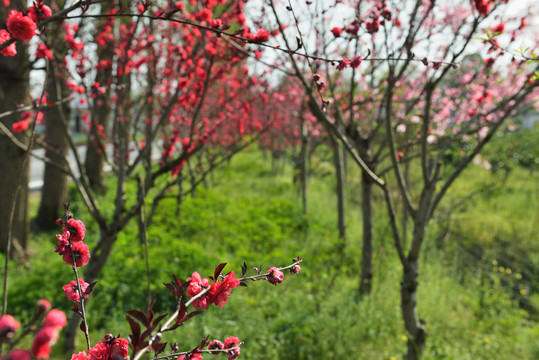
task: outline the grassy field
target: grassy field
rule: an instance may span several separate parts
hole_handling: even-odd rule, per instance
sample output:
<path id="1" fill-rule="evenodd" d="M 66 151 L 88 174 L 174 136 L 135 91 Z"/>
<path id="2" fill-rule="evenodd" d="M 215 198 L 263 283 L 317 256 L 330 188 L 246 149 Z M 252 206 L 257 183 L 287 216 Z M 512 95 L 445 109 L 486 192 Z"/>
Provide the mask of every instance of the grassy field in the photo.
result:
<path id="1" fill-rule="evenodd" d="M 218 263 L 227 262 L 226 270 L 239 272 L 243 262 L 253 266 L 288 265 L 295 256 L 304 256 L 301 273 L 294 277 L 286 276 L 284 284 L 250 283 L 248 287 L 236 289 L 224 309 L 213 307 L 170 336 L 184 349 L 193 348 L 204 335 L 221 339 L 233 335 L 245 342 L 240 357 L 246 359 L 399 359 L 405 351 L 406 334 L 401 320 L 399 287 L 401 273 L 380 193 L 375 194 L 375 271 L 373 295 L 361 298 L 357 294 L 361 249 L 359 174 L 351 168 L 348 175 L 347 241 L 345 250 L 340 253 L 336 227 L 336 203 L 332 171 L 315 171 L 309 182 L 308 215 L 303 215 L 298 194 L 292 182 L 292 170 L 288 164 L 277 176 L 261 153 L 252 149 L 237 156 L 213 176 L 209 188 L 199 188 L 194 198 L 186 197 L 179 216 L 175 216 L 176 202 L 162 201 L 149 232 L 152 291 L 156 297 L 156 313 L 172 313 L 175 301 L 161 283 L 171 281 L 171 273 L 183 280 L 196 270 L 207 278 Z M 537 236 L 537 174 L 516 166 L 502 182 L 502 176 L 473 165 L 457 183 L 441 206 L 430 226 L 419 281 L 418 311 L 429 329 L 425 359 L 539 359 L 538 288 L 539 246 Z M 124 312 L 131 308 L 145 309 L 147 301 L 144 250 L 137 238 L 137 226 L 134 222 L 121 235 L 89 304 L 89 324 L 93 344 L 107 333 L 128 335 Z M 55 234 L 31 233 L 30 264 L 11 266 L 8 310 L 20 320 L 28 318 L 37 299 L 46 297 L 58 308 L 69 312 L 70 305 L 60 288 L 72 278 L 71 271 L 54 252 Z M 97 241 L 97 227 L 75 197 L 71 200 L 75 217 L 83 220 L 87 227 L 87 242 L 91 245 Z M 331 168 L 329 155 L 321 151 L 313 160 L 313 170 Z M 52 359 L 67 359 L 69 355 L 61 354 L 61 341 L 53 350 Z"/>

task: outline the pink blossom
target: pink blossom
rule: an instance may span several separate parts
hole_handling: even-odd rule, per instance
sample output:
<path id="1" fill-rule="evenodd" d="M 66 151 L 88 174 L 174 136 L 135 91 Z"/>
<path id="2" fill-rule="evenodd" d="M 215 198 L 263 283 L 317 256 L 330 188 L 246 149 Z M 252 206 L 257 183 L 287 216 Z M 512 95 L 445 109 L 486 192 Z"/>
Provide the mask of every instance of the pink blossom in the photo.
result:
<path id="1" fill-rule="evenodd" d="M 38 331 L 35 336 L 33 342 L 31 351 L 33 356 L 39 359 L 48 359 L 51 349 L 51 343 L 56 341 L 58 337 L 58 333 L 56 329 L 52 327 L 44 327 Z"/>
<path id="2" fill-rule="evenodd" d="M 213 283 L 209 291 L 209 302 L 214 304 L 222 308 L 227 302 L 228 298 L 231 294 L 233 288 L 239 287 L 240 281 L 235 278 L 235 272 L 230 272 L 222 281 Z"/>
<path id="3" fill-rule="evenodd" d="M 22 350 L 19 349 L 11 351 L 8 355 L 7 360 L 32 360 L 32 356 L 30 352 L 26 350 Z"/>
<path id="4" fill-rule="evenodd" d="M 246 37 L 251 43 L 261 43 L 265 41 L 269 38 L 269 34 L 268 31 L 262 29 L 258 29 L 255 34 L 251 33 L 247 34 Z"/>
<path id="5" fill-rule="evenodd" d="M 37 7 L 37 9 L 35 5 L 30 6 L 28 10 L 29 10 L 28 15 L 35 23 L 37 23 L 41 20 L 43 20 L 51 16 L 52 12 L 49 6 L 42 4 L 42 5 Z"/>
<path id="6" fill-rule="evenodd" d="M 340 61 L 339 62 L 337 66 L 336 65 L 337 70 L 341 71 L 345 69 L 350 63 L 350 60 L 346 58 L 344 58 Z"/>
<path id="7" fill-rule="evenodd" d="M 68 230 L 70 235 L 69 240 L 72 242 L 76 242 L 81 241 L 84 239 L 85 235 L 85 231 L 86 231 L 84 223 L 80 220 L 70 219 L 68 221 L 67 231 Z M 64 227 L 63 231 L 65 232 L 66 228 Z"/>
<path id="8" fill-rule="evenodd" d="M 12 124 L 12 128 L 13 132 L 17 133 L 22 132 L 28 129 L 28 119 L 23 119 L 22 121 L 16 122 Z"/>
<path id="9" fill-rule="evenodd" d="M 176 360 L 202 360 L 203 358 L 201 353 L 191 353 L 186 355 L 182 355 Z"/>
<path id="10" fill-rule="evenodd" d="M 269 276 L 267 278 L 270 283 L 274 285 L 275 285 L 282 282 L 284 278 L 284 274 L 277 268 L 276 267 L 272 267 L 265 273 Z"/>
<path id="11" fill-rule="evenodd" d="M 400 133 L 404 133 L 406 130 L 406 125 L 404 124 L 400 124 L 396 127 L 396 131 Z"/>
<path id="12" fill-rule="evenodd" d="M 503 32 L 505 28 L 505 24 L 502 22 L 500 23 L 491 30 L 495 33 L 501 33 Z"/>
<path id="13" fill-rule="evenodd" d="M 481 139 L 485 138 L 488 132 L 489 128 L 486 126 L 482 127 L 478 132 L 478 136 L 480 140 Z"/>
<path id="14" fill-rule="evenodd" d="M 103 342 L 99 341 L 95 346 L 89 349 L 88 354 L 88 359 L 91 360 L 108 360 L 109 358 L 109 346 Z"/>
<path id="15" fill-rule="evenodd" d="M 8 338 L 8 339 L 13 337 L 15 331 L 20 327 L 20 323 L 17 321 L 15 319 L 12 315 L 7 314 L 0 316 L 0 339 L 4 338 Z"/>
<path id="16" fill-rule="evenodd" d="M 50 60 L 53 58 L 53 54 L 51 50 L 47 48 L 48 47 L 44 44 L 39 44 L 37 49 L 36 50 L 36 59 L 38 59 L 45 58 Z"/>
<path id="17" fill-rule="evenodd" d="M 129 348 L 128 341 L 127 339 L 120 338 L 116 338 L 112 343 L 110 347 L 110 357 L 108 358 L 116 360 L 123 359 L 127 360 L 129 358 L 128 353 Z"/>
<path id="18" fill-rule="evenodd" d="M 238 345 L 240 341 L 238 337 L 231 336 L 226 339 L 224 343 L 224 348 L 226 349 L 230 349 L 237 346 Z"/>
<path id="19" fill-rule="evenodd" d="M 65 233 L 56 235 L 58 242 L 57 241 L 57 246 L 55 248 L 55 252 L 62 256 L 66 252 L 66 248 L 68 251 L 69 240 L 68 242 L 69 236 L 69 232 L 65 232 Z"/>
<path id="20" fill-rule="evenodd" d="M 354 69 L 358 68 L 362 61 L 362 60 L 361 56 L 355 56 L 351 62 L 350 61 L 350 66 Z"/>
<path id="21" fill-rule="evenodd" d="M 224 345 L 221 341 L 217 340 L 213 340 L 209 343 L 208 350 L 213 350 L 217 349 L 220 350 L 224 349 Z M 212 352 L 215 354 L 219 354 L 219 352 L 215 351 L 217 352 Z"/>
<path id="22" fill-rule="evenodd" d="M 5 56 L 12 56 L 16 55 L 17 51 L 16 50 L 16 45 L 17 44 L 13 43 L 8 46 L 0 51 L 1 54 Z M 4 29 L 0 29 L 0 44 L 2 44 L 11 39 L 11 35 L 5 30 Z"/>
<path id="23" fill-rule="evenodd" d="M 89 359 L 87 355 L 86 356 L 86 352 L 82 351 L 77 354 L 73 354 L 71 358 L 71 360 L 87 360 Z"/>
<path id="24" fill-rule="evenodd" d="M 379 22 L 378 20 L 374 20 L 372 21 L 368 21 L 365 23 L 367 31 L 368 32 L 372 34 L 378 32 L 380 23 Z"/>
<path id="25" fill-rule="evenodd" d="M 241 350 L 240 347 L 235 347 L 228 351 L 227 354 L 227 358 L 228 360 L 232 360 L 236 359 L 239 355 Z"/>
<path id="26" fill-rule="evenodd" d="M 203 290 L 210 287 L 209 280 L 205 278 L 203 280 L 198 272 L 193 272 L 192 277 L 185 279 L 190 282 L 189 286 L 187 290 L 187 296 L 192 297 L 196 296 Z M 192 304 L 195 308 L 204 309 L 208 309 L 209 304 L 208 299 L 208 295 L 207 293 L 192 302 Z"/>
<path id="27" fill-rule="evenodd" d="M 294 265 L 294 266 L 290 268 L 290 275 L 296 275 L 301 269 L 299 265 Z"/>
<path id="28" fill-rule="evenodd" d="M 20 39 L 24 41 L 28 41 L 35 35 L 35 31 L 37 27 L 36 23 L 29 17 L 24 15 L 20 12 L 14 10 L 10 10 L 6 23 L 8 30 L 14 38 Z"/>
<path id="29" fill-rule="evenodd" d="M 85 282 L 82 278 L 79 278 L 79 285 L 76 284 L 78 283 L 74 280 L 70 282 L 70 283 L 63 286 L 63 289 L 65 293 L 69 300 L 78 302 L 80 301 L 80 297 L 78 289 L 80 284 L 81 293 L 82 291 L 83 295 L 89 285 L 89 284 Z M 89 295 L 87 295 L 83 298 L 87 299 Z"/>
<path id="30" fill-rule="evenodd" d="M 38 299 L 37 305 L 40 312 L 41 313 L 43 313 L 51 309 L 51 303 L 46 299 L 40 299 L 39 301 Z"/>
<path id="31" fill-rule="evenodd" d="M 81 242 L 73 242 L 72 245 L 73 252 L 75 260 L 76 267 L 80 267 L 87 264 L 89 260 L 90 256 L 89 250 L 87 245 Z M 73 258 L 71 252 L 67 247 L 64 253 L 63 258 L 64 262 L 69 265 L 73 265 Z"/>
<path id="32" fill-rule="evenodd" d="M 333 36 L 337 38 L 338 36 L 339 38 L 342 32 L 342 29 L 338 27 L 335 27 L 330 30 L 332 32 Z"/>
<path id="33" fill-rule="evenodd" d="M 43 322 L 43 328 L 48 327 L 59 330 L 60 329 L 64 327 L 67 323 L 66 315 L 63 311 L 56 309 L 52 309 L 46 316 Z"/>

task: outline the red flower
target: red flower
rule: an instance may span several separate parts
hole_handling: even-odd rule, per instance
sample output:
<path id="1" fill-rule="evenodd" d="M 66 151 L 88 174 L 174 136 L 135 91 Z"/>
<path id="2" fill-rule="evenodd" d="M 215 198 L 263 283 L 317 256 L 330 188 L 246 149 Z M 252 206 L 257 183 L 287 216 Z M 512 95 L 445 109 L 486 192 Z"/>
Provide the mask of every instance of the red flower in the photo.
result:
<path id="1" fill-rule="evenodd" d="M 296 275 L 301 269 L 299 265 L 296 265 L 291 268 L 290 269 L 290 275 Z"/>
<path id="2" fill-rule="evenodd" d="M 362 58 L 360 56 L 356 56 L 350 63 L 350 66 L 354 69 L 358 68 L 362 61 Z"/>
<path id="3" fill-rule="evenodd" d="M 74 253 L 76 267 L 80 267 L 87 264 L 89 260 L 90 256 L 89 250 L 87 245 L 79 241 L 72 243 L 73 255 Z M 73 265 L 73 259 L 70 251 L 66 247 L 66 250 L 63 255 L 64 262 L 69 265 Z"/>
<path id="4" fill-rule="evenodd" d="M 43 322 L 43 327 L 46 328 L 52 328 L 56 330 L 59 330 L 64 327 L 67 323 L 66 314 L 62 311 L 57 309 L 53 309 L 48 313 Z"/>
<path id="5" fill-rule="evenodd" d="M 378 32 L 379 28 L 379 22 L 378 20 L 375 20 L 371 21 L 367 21 L 366 24 L 366 28 L 369 33 L 374 33 Z"/>
<path id="6" fill-rule="evenodd" d="M 51 303 L 46 299 L 39 299 L 37 303 L 38 309 L 40 313 L 43 313 L 51 309 Z"/>
<path id="7" fill-rule="evenodd" d="M 1 54 L 5 56 L 12 56 L 16 55 L 17 51 L 16 50 L 16 45 L 17 44 L 13 43 L 8 46 L 0 51 Z M 11 39 L 11 35 L 5 30 L 4 29 L 0 29 L 0 44 L 2 44 Z"/>
<path id="8" fill-rule="evenodd" d="M 14 350 L 8 354 L 7 360 L 32 360 L 32 357 L 30 353 L 26 350 L 22 350 L 18 349 L 20 350 Z"/>
<path id="9" fill-rule="evenodd" d="M 69 240 L 72 242 L 78 242 L 83 240 L 85 236 L 85 226 L 81 220 L 69 219 L 68 222 L 67 231 L 68 229 L 70 235 Z M 66 229 L 64 226 L 63 230 L 65 233 Z"/>
<path id="10" fill-rule="evenodd" d="M 55 250 L 58 254 L 62 256 L 66 251 L 66 247 L 68 247 L 69 243 L 68 238 L 69 240 L 69 232 L 66 232 L 62 234 L 57 234 L 56 236 L 58 240 L 57 246 L 56 246 Z"/>
<path id="11" fill-rule="evenodd" d="M 89 284 L 85 282 L 82 278 L 79 278 L 79 285 L 76 284 L 78 283 L 74 280 L 70 282 L 70 283 L 63 286 L 63 289 L 65 293 L 69 300 L 78 302 L 80 301 L 80 297 L 78 289 L 80 284 L 81 293 L 82 291 L 83 295 L 89 285 Z M 87 299 L 89 295 L 87 295 L 83 298 Z"/>
<path id="12" fill-rule="evenodd" d="M 112 359 L 116 360 L 121 359 L 128 359 L 128 340 L 121 338 L 116 338 L 112 343 L 111 345 L 109 358 Z"/>
<path id="13" fill-rule="evenodd" d="M 281 283 L 284 279 L 284 275 L 279 269 L 275 267 L 272 267 L 265 273 L 268 274 L 268 280 L 271 284 L 276 285 L 277 283 Z"/>
<path id="14" fill-rule="evenodd" d="M 35 336 L 33 342 L 31 351 L 33 356 L 39 359 L 48 359 L 51 349 L 51 343 L 56 341 L 58 337 L 58 333 L 56 329 L 52 327 L 44 327 L 38 331 Z"/>
<path id="15" fill-rule="evenodd" d="M 73 354 L 71 358 L 71 360 L 87 360 L 89 359 L 85 352 L 83 351 L 84 352 L 80 352 L 77 354 Z"/>
<path id="16" fill-rule="evenodd" d="M 214 349 L 220 350 L 224 349 L 224 345 L 221 341 L 217 340 L 213 340 L 209 343 L 208 350 L 216 350 Z M 218 350 L 212 353 L 215 354 L 219 354 Z"/>
<path id="17" fill-rule="evenodd" d="M 37 49 L 36 50 L 36 59 L 46 58 L 47 59 L 51 60 L 53 56 L 53 54 L 51 50 L 47 48 L 48 47 L 44 44 L 39 44 Z"/>
<path id="18" fill-rule="evenodd" d="M 109 358 L 109 347 L 107 344 L 103 343 L 100 341 L 93 347 L 89 349 L 88 354 L 88 359 L 91 360 L 108 360 Z"/>
<path id="19" fill-rule="evenodd" d="M 214 19 L 210 20 L 210 27 L 214 29 L 218 29 L 222 28 L 223 24 L 221 19 Z"/>
<path id="20" fill-rule="evenodd" d="M 192 277 L 187 278 L 186 281 L 191 281 L 187 290 L 187 296 L 192 297 L 196 296 L 198 294 L 203 290 L 209 287 L 209 280 L 205 278 L 203 280 L 198 272 L 193 272 Z M 208 301 L 208 295 L 207 293 L 192 302 L 192 304 L 195 308 L 204 309 L 208 309 L 209 304 Z"/>
<path id="21" fill-rule="evenodd" d="M 35 35 L 35 31 L 37 27 L 36 23 L 29 17 L 24 15 L 20 12 L 14 11 L 16 10 L 11 10 L 9 14 L 6 22 L 8 30 L 14 38 L 20 39 L 24 41 L 28 41 Z"/>
<path id="22" fill-rule="evenodd" d="M 208 292 L 210 297 L 209 302 L 214 304 L 222 308 L 227 302 L 228 298 L 231 294 L 233 288 L 239 287 L 240 281 L 235 278 L 235 272 L 231 272 L 220 282 L 214 282 Z"/>
<path id="23" fill-rule="evenodd" d="M 239 355 L 241 350 L 240 347 L 235 347 L 228 351 L 227 354 L 227 358 L 228 360 L 232 360 L 236 359 Z"/>
<path id="24" fill-rule="evenodd" d="M 24 119 L 20 121 L 12 124 L 12 128 L 13 132 L 18 133 L 27 130 L 28 126 L 28 119 Z"/>
<path id="25" fill-rule="evenodd" d="M 182 355 L 176 360 L 202 360 L 203 358 L 201 353 L 190 353 L 192 354 Z"/>
<path id="26" fill-rule="evenodd" d="M 350 63 L 350 60 L 346 58 L 342 59 L 344 60 L 339 61 L 338 65 L 336 66 L 337 70 L 341 71 L 345 69 Z"/>
<path id="27" fill-rule="evenodd" d="M 8 314 L 6 314 L 0 317 L 0 339 L 9 339 L 13 337 L 15 331 L 20 327 L 20 322 L 16 321 L 14 317 Z"/>
<path id="28" fill-rule="evenodd" d="M 488 1 L 489 0 L 474 0 L 474 4 L 476 8 L 480 15 L 487 15 L 490 11 L 490 5 Z"/>
<path id="29" fill-rule="evenodd" d="M 51 8 L 46 5 L 42 4 L 36 8 L 35 4 L 29 7 L 28 17 L 29 17 L 36 23 L 49 17 L 53 14 L 52 13 Z"/>
<path id="30" fill-rule="evenodd" d="M 484 62 L 487 67 L 491 67 L 494 64 L 495 60 L 495 59 L 491 57 L 486 59 L 485 58 Z"/>
<path id="31" fill-rule="evenodd" d="M 251 33 L 247 34 L 246 38 L 252 43 L 261 43 L 265 41 L 269 38 L 269 34 L 268 31 L 262 29 L 258 29 L 255 34 Z"/>
<path id="32" fill-rule="evenodd" d="M 505 24 L 502 22 L 500 23 L 492 29 L 494 33 L 502 33 L 504 30 Z"/>
<path id="33" fill-rule="evenodd" d="M 208 22 L 212 19 L 213 15 L 212 11 L 209 9 L 206 8 L 195 14 L 195 19 L 198 21 L 208 21 Z"/>
<path id="34" fill-rule="evenodd" d="M 335 38 L 340 37 L 341 33 L 342 33 L 342 29 L 338 27 L 335 27 L 330 30 L 334 36 Z"/>
<path id="35" fill-rule="evenodd" d="M 240 341 L 238 337 L 234 337 L 232 336 L 228 338 L 227 338 L 224 343 L 224 348 L 226 349 L 230 349 L 237 346 L 238 345 Z"/>

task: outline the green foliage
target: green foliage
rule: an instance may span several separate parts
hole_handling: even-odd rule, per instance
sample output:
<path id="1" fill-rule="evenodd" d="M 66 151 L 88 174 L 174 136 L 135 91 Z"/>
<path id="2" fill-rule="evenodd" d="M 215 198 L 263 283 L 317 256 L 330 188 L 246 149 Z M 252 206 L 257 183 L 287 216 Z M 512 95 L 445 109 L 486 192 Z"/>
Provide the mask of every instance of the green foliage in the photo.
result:
<path id="1" fill-rule="evenodd" d="M 285 283 L 275 286 L 265 283 L 249 283 L 247 288 L 236 289 L 224 309 L 213 307 L 166 337 L 170 341 L 178 341 L 181 348 L 192 348 L 205 336 L 222 339 L 233 335 L 245 342 L 241 355 L 242 359 L 318 359 L 323 358 L 400 359 L 405 350 L 406 333 L 401 320 L 399 286 L 402 269 L 398 263 L 380 194 L 375 189 L 375 271 L 373 295 L 360 299 L 357 294 L 361 247 L 360 234 L 359 173 L 354 169 L 349 170 L 349 193 L 346 247 L 341 251 L 342 242 L 337 237 L 333 176 L 312 177 L 309 182 L 308 217 L 302 214 L 300 198 L 292 184 L 292 169 L 287 165 L 283 174 L 272 176 L 272 169 L 259 152 L 246 152 L 235 157 L 231 164 L 216 173 L 209 188 L 198 188 L 195 197 L 186 196 L 177 217 L 175 200 L 165 200 L 160 203 L 148 234 L 152 294 L 155 294 L 156 313 L 172 313 L 175 303 L 161 283 L 170 281 L 173 273 L 183 280 L 196 271 L 207 277 L 218 263 L 227 262 L 226 271 L 239 271 L 244 260 L 250 266 L 284 265 L 297 255 L 305 256 L 301 273 L 294 277 L 285 274 Z M 529 215 L 534 203 L 529 201 L 535 190 L 528 171 L 516 167 L 502 187 L 496 174 L 473 166 L 451 189 L 447 199 L 443 202 L 430 229 L 419 279 L 418 309 L 429 331 L 425 359 L 480 359 L 537 358 L 539 353 L 535 340 L 539 334 L 539 326 L 522 303 L 537 304 L 537 296 L 531 287 L 539 260 L 532 250 L 535 237 Z M 137 225 L 134 221 L 121 233 L 89 305 L 89 322 L 93 344 L 107 333 L 128 335 L 124 311 L 132 308 L 145 309 L 147 302 L 145 252 L 138 239 Z M 9 313 L 27 316 L 38 298 L 47 297 L 59 308 L 67 312 L 70 306 L 60 287 L 72 279 L 71 271 L 54 252 L 55 233 L 32 235 L 32 260 L 27 268 L 11 265 Z M 85 220 L 90 248 L 98 241 L 98 229 L 74 197 L 75 217 Z M 510 258 L 507 250 L 509 241 L 523 250 Z M 464 203 L 461 198 L 491 185 Z M 329 154 L 317 154 L 323 163 Z M 101 203 L 111 203 L 111 198 L 103 197 Z M 66 358 L 58 350 L 56 359 Z M 131 188 L 126 196 L 135 196 Z"/>

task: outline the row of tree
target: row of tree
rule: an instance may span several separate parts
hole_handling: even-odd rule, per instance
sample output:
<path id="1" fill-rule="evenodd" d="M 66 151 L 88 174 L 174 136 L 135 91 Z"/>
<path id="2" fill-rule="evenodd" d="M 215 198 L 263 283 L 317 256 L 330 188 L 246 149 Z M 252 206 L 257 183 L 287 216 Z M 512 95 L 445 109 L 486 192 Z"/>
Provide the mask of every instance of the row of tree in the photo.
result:
<path id="1" fill-rule="evenodd" d="M 0 56 L 0 112 L 2 125 L 0 170 L 13 175 L 0 178 L 1 199 L 0 218 L 9 220 L 0 232 L 0 247 L 5 251 L 24 251 L 28 229 L 28 153 L 37 146 L 47 149 L 45 179 L 37 222 L 43 229 L 53 224 L 66 199 L 67 179 L 71 179 L 101 232 L 84 277 L 89 283 L 96 279 L 106 263 L 118 235 L 132 218 L 139 222 L 141 242 L 146 243 L 145 231 L 160 200 L 173 193 L 180 203 L 188 183 L 192 192 L 216 166 L 254 141 L 275 154 L 292 148 L 297 165 L 297 178 L 302 185 L 303 209 L 307 209 L 307 156 L 317 144 L 327 144 L 333 149 L 337 179 L 339 237 L 345 239 L 345 150 L 362 171 L 362 201 L 363 243 L 360 293 L 369 295 L 372 285 L 373 216 L 372 193 L 379 190 L 385 198 L 399 260 L 402 265 L 401 306 L 405 328 L 409 333 L 407 359 L 421 358 L 427 335 L 416 308 L 420 253 L 424 246 L 426 227 L 450 186 L 508 120 L 515 119 L 522 105 L 538 100 L 536 59 L 532 52 L 515 53 L 512 46 L 525 33 L 525 14 L 513 17 L 504 14 L 508 1 L 458 1 L 451 4 L 417 0 L 394 4 L 383 0 L 283 3 L 271 0 L 251 5 L 245 1 L 81 1 L 73 5 L 58 1 L 44 2 L 54 13 L 38 22 L 40 37 L 29 56 L 27 43 L 17 40 L 17 56 Z M 87 134 L 85 159 L 79 158 L 69 122 L 69 101 L 88 105 L 81 117 Z M 29 99 L 29 73 L 33 67 L 46 71 L 43 94 L 38 99 Z M 112 213 L 101 208 L 97 194 L 106 192 L 115 202 Z M 72 346 L 78 319 L 72 318 L 66 344 Z M 126 199 L 126 186 L 132 182 L 139 191 L 136 199 Z M 108 164 L 115 182 L 106 185 L 103 165 Z M 410 168 L 420 172 L 421 183 L 411 185 Z M 41 121 L 46 124 L 46 135 L 35 134 L 35 124 Z M 0 24 L 9 17 L 8 8 L 0 8 Z M 11 1 L 11 8 L 22 11 L 27 7 L 21 2 Z M 151 157 L 156 148 L 160 154 L 158 164 Z"/>

